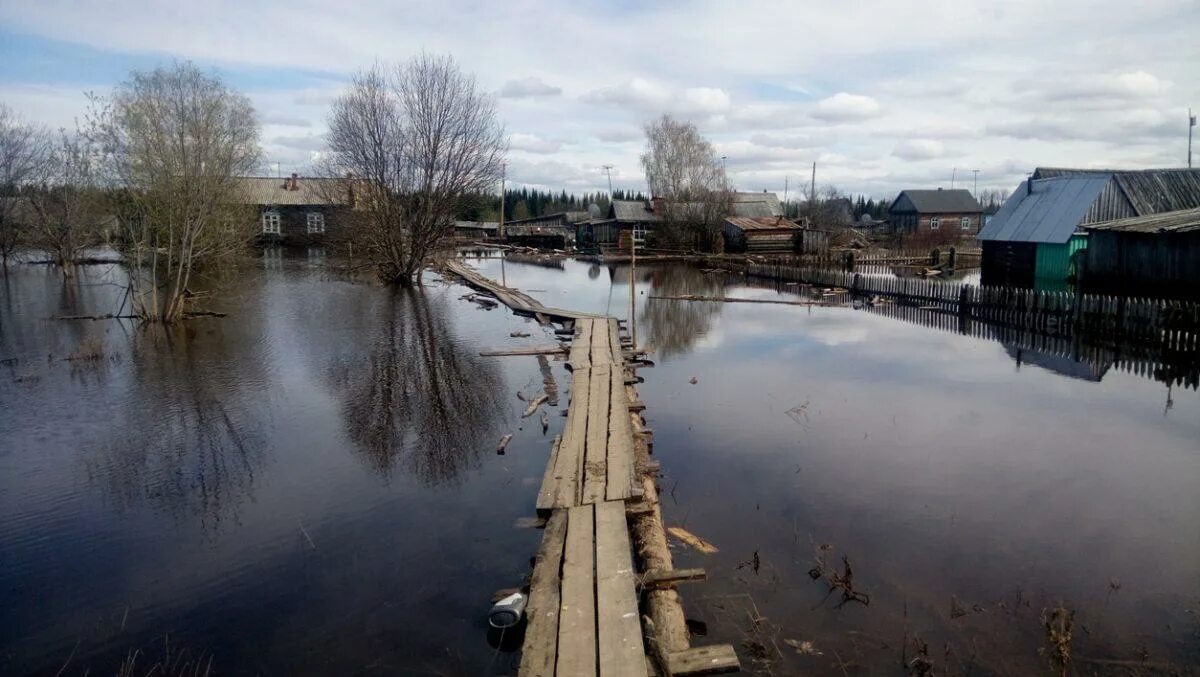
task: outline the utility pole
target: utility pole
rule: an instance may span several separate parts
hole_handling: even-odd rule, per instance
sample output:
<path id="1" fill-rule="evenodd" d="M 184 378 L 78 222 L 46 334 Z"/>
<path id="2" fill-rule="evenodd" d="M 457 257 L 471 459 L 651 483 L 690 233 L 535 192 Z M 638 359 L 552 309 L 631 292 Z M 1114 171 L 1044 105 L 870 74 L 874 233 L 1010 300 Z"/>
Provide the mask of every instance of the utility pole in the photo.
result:
<path id="1" fill-rule="evenodd" d="M 956 173 L 957 169 L 955 166 L 952 170 L 952 176 L 951 189 L 953 190 L 955 186 L 956 180 Z"/>
<path id="2" fill-rule="evenodd" d="M 788 177 L 785 176 L 785 193 L 783 203 L 784 209 L 786 213 L 786 209 L 788 194 Z"/>
<path id="3" fill-rule="evenodd" d="M 809 227 L 815 227 L 815 190 L 816 162 L 813 162 L 810 188 L 809 203 Z"/>
<path id="4" fill-rule="evenodd" d="M 978 174 L 980 170 L 976 169 L 971 169 L 974 176 L 974 187 L 973 194 L 978 200 Z"/>
<path id="5" fill-rule="evenodd" d="M 506 163 L 502 163 L 502 175 L 501 198 L 498 233 L 499 237 L 503 239 L 505 235 L 505 195 L 506 191 L 505 187 L 506 177 Z"/>
<path id="6" fill-rule="evenodd" d="M 607 164 L 602 166 L 602 168 L 605 172 L 608 179 L 608 184 L 610 196 L 610 204 L 613 198 L 613 191 L 611 179 L 611 169 L 615 166 Z"/>
<path id="7" fill-rule="evenodd" d="M 1189 118 L 1188 139 L 1188 145 L 1187 164 L 1189 169 L 1192 168 L 1192 142 L 1193 130 L 1197 125 L 1197 116 L 1191 112 L 1193 111 L 1189 106 L 1188 113 Z"/>

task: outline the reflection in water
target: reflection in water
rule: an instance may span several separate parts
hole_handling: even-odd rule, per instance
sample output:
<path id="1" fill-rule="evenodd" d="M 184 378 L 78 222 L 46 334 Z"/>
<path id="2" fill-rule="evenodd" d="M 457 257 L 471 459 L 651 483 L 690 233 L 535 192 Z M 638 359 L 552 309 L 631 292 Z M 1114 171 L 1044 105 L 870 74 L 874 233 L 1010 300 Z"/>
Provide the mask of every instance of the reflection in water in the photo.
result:
<path id="1" fill-rule="evenodd" d="M 330 384 L 342 397 L 342 413 L 347 432 L 365 463 L 385 478 L 399 465 L 424 484 L 433 486 L 455 481 L 467 468 L 476 463 L 502 419 L 502 377 L 496 364 L 474 355 L 470 347 L 453 341 L 443 297 L 432 299 L 417 289 L 397 289 L 372 322 L 376 326 L 367 334 L 373 341 L 356 360 L 341 360 L 331 369 Z"/>
<path id="2" fill-rule="evenodd" d="M 639 332 L 644 332 L 657 354 L 665 358 L 688 353 L 695 342 L 709 331 L 713 318 L 721 312 L 723 304 L 716 302 L 691 302 L 653 301 L 644 304 L 638 318 Z M 707 274 L 694 267 L 678 265 L 660 265 L 638 270 L 639 282 L 649 281 L 651 295 L 660 296 L 692 295 L 705 296 L 719 296 L 724 286 L 724 276 Z M 628 266 L 623 269 L 628 277 Z"/>
<path id="3" fill-rule="evenodd" d="M 246 415 L 257 396 L 250 384 L 263 382 L 246 368 L 252 361 L 237 361 L 238 379 L 224 378 L 231 361 L 218 332 L 199 337 L 194 325 L 175 332 L 153 327 L 139 331 L 134 347 L 130 391 L 122 401 L 121 424 L 112 428 L 115 435 L 84 461 L 89 479 L 102 484 L 121 510 L 127 511 L 146 501 L 178 518 L 196 516 L 204 530 L 216 530 L 226 517 L 236 518 L 239 508 L 254 497 L 256 474 L 265 462 L 264 437 L 253 417 Z"/>

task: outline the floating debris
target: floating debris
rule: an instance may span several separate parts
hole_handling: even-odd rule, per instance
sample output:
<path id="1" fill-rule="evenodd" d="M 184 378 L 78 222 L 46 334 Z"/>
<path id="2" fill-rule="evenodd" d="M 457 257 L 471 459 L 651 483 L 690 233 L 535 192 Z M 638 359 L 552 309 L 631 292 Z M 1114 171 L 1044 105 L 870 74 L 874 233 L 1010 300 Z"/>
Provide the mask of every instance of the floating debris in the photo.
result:
<path id="1" fill-rule="evenodd" d="M 824 653 L 817 649 L 812 641 L 804 640 L 804 641 L 792 639 L 784 639 L 784 643 L 791 647 L 800 655 L 806 655 L 820 656 Z"/>
<path id="2" fill-rule="evenodd" d="M 705 554 L 712 554 L 720 551 L 718 548 L 710 542 L 693 534 L 681 527 L 670 527 L 666 530 L 678 540 L 691 547 Z"/>

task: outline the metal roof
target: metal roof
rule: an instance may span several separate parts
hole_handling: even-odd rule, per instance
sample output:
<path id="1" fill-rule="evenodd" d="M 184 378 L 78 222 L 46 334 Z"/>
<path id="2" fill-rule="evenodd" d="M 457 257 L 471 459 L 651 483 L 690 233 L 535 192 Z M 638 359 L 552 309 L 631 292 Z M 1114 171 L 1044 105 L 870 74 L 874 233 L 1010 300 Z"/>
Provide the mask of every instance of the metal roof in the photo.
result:
<path id="1" fill-rule="evenodd" d="M 726 219 L 726 223 L 731 224 L 744 231 L 799 230 L 800 226 L 781 217 L 731 217 Z"/>
<path id="2" fill-rule="evenodd" d="M 614 200 L 611 205 L 610 213 L 612 217 L 619 221 L 655 221 L 659 220 L 659 216 L 651 211 L 645 201 L 634 201 Z"/>
<path id="3" fill-rule="evenodd" d="M 782 216 L 782 206 L 777 194 L 765 191 L 760 193 L 752 192 L 733 192 L 731 198 L 734 213 L 738 216 Z M 742 213 L 743 209 L 747 212 L 757 212 L 755 213 Z"/>
<path id="4" fill-rule="evenodd" d="M 1140 233 L 1180 233 L 1200 231 L 1200 208 L 1195 208 L 1114 220 L 1085 226 L 1089 230 L 1093 230 Z"/>
<path id="5" fill-rule="evenodd" d="M 960 189 L 944 190 L 945 189 L 913 189 L 901 191 L 892 205 L 894 207 L 905 195 L 918 213 L 960 213 L 981 212 L 982 208 L 968 190 Z"/>
<path id="6" fill-rule="evenodd" d="M 350 192 L 347 188 L 345 179 L 335 178 L 319 178 L 297 177 L 295 190 L 290 189 L 291 177 L 278 178 L 274 177 L 240 177 L 243 204 L 283 206 L 328 205 L 348 205 L 350 201 Z"/>
<path id="7" fill-rule="evenodd" d="M 1033 179 L 1094 175 L 1112 175 L 1122 192 L 1129 201 L 1137 215 L 1143 215 L 1196 208 L 1200 206 L 1200 169 L 1174 168 L 1135 170 L 1106 170 L 1059 168 L 1036 168 Z"/>
<path id="8" fill-rule="evenodd" d="M 1022 183 L 981 231 L 977 237 L 981 240 L 1062 244 L 1067 242 L 1079 226 L 1090 208 L 1111 178 L 1108 174 L 1089 174 L 1062 178 L 1032 180 L 1032 191 L 1029 190 L 1030 179 Z"/>
<path id="9" fill-rule="evenodd" d="M 455 228 L 471 228 L 485 230 L 498 230 L 499 226 L 498 222 L 475 221 L 457 220 L 453 223 Z"/>

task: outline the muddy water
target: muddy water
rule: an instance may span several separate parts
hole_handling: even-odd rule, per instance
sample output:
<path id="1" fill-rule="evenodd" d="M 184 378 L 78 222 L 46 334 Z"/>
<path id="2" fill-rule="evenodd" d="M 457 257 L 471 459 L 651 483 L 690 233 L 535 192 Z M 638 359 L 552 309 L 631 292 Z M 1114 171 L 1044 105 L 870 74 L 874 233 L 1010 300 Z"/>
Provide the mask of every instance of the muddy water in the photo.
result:
<path id="1" fill-rule="evenodd" d="M 69 284 L 45 266 L 16 266 L 0 284 L 0 592 L 0 674 L 91 674 L 109 675 L 134 650 L 141 675 L 166 653 L 211 659 L 215 674 L 509 674 L 513 655 L 490 646 L 485 616 L 493 591 L 520 584 L 540 534 L 513 524 L 529 513 L 552 437 L 519 416 L 526 406 L 514 393 L 542 388 L 543 377 L 534 358 L 480 358 L 480 348 L 552 341 L 536 324 L 457 300 L 466 290 L 434 283 L 421 292 L 396 292 L 332 277 L 318 260 L 270 257 L 237 273 L 235 286 L 216 307 L 230 317 L 189 322 L 180 332 L 145 331 L 118 321 L 69 322 L 47 319 L 59 315 L 108 313 L 120 306 L 119 271 L 92 266 Z M 506 432 L 517 433 L 504 456 L 495 456 L 496 441 Z M 68 360 L 94 352 L 100 345 L 102 358 Z M 508 339 L 517 330 L 533 333 L 529 339 Z"/>
<path id="2" fill-rule="evenodd" d="M 639 268 L 636 314 L 640 342 L 651 346 L 656 363 L 639 389 L 662 465 L 666 519 L 705 537 L 722 550 L 714 556 L 678 550 L 676 566 L 703 566 L 711 580 L 682 590 L 691 616 L 707 625 L 705 642 L 733 642 L 746 664 L 779 674 L 902 674 L 925 646 L 937 674 L 1042 674 L 1049 670 L 1043 612 L 1060 604 L 1074 613 L 1073 657 L 1080 674 L 1192 669 L 1200 659 L 1200 395 L 1102 364 L 1087 364 L 849 308 L 650 301 L 647 296 L 688 294 L 770 298 L 798 298 L 679 266 Z M 560 269 L 479 261 L 480 268 L 551 301 L 629 317 L 629 269 L 568 262 Z M 849 600 L 809 574 L 820 557 L 832 573 L 844 574 L 843 556 L 851 565 L 853 589 L 869 596 L 869 605 Z"/>
<path id="3" fill-rule="evenodd" d="M 191 321 L 178 332 L 143 331 L 122 322 L 64 322 L 52 316 L 111 312 L 120 305 L 120 271 L 94 266 L 69 284 L 45 267 L 16 266 L 0 292 L 0 674 L 111 674 L 132 650 L 144 670 L 169 651 L 210 660 L 218 674 L 509 674 L 516 655 L 494 647 L 483 616 L 493 590 L 520 584 L 540 534 L 513 526 L 531 511 L 558 415 L 545 435 L 515 394 L 541 389 L 544 374 L 535 358 L 479 358 L 482 347 L 551 344 L 548 332 L 501 309 L 487 312 L 459 299 L 466 290 L 433 282 L 420 292 L 395 292 L 342 278 L 314 251 L 311 257 L 268 256 L 238 272 L 215 307 L 229 318 Z M 923 644 L 938 674 L 1032 674 L 1047 671 L 1042 611 L 1061 602 L 1075 613 L 1072 647 L 1081 672 L 1124 670 L 1124 664 L 1186 666 L 1200 662 L 1200 531 L 1200 397 L 1150 379 L 852 309 L 648 301 L 647 296 L 687 293 L 776 298 L 781 294 L 675 265 L 638 269 L 636 325 L 656 364 L 640 388 L 665 475 L 661 483 L 668 520 L 716 543 L 715 556 L 677 551 L 677 566 L 704 566 L 711 580 L 682 590 L 701 642 L 732 642 L 747 666 L 776 674 L 902 674 Z M 629 269 L 573 262 L 547 267 L 487 260 L 475 265 L 555 305 L 627 316 Z M 853 587 L 871 603 L 848 602 L 808 576 L 817 555 L 840 574 L 844 555 L 853 566 Z M 506 456 L 494 455 L 496 440 L 515 432 Z M 546 365 L 566 392 L 563 364 Z"/>

